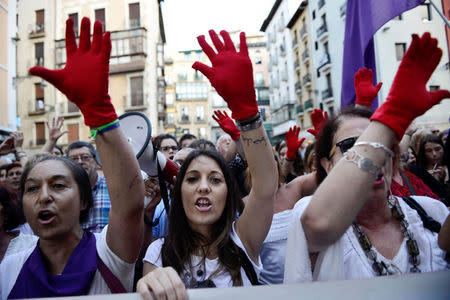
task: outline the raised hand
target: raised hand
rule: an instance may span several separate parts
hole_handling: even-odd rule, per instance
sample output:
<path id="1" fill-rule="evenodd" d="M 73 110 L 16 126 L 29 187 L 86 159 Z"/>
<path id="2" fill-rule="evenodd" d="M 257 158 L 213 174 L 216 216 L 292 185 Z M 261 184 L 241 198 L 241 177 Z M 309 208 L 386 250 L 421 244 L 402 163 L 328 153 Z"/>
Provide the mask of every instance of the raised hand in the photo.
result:
<path id="1" fill-rule="evenodd" d="M 212 68 L 200 62 L 195 62 L 192 67 L 202 73 L 208 78 L 212 85 L 227 103 L 232 113 L 232 118 L 236 120 L 242 120 L 256 115 L 258 111 L 254 87 L 252 64 L 249 56 L 244 32 L 240 32 L 240 48 L 238 53 L 227 31 L 220 32 L 224 42 L 221 41 L 215 31 L 211 30 L 209 32 L 212 42 L 217 50 L 216 54 L 212 47 L 205 41 L 205 36 L 201 35 L 197 39 L 201 47 L 212 63 Z"/>
<path id="2" fill-rule="evenodd" d="M 286 141 L 287 147 L 286 158 L 290 160 L 294 160 L 297 152 L 299 148 L 305 139 L 305 138 L 298 140 L 299 134 L 301 128 L 296 126 L 292 126 L 285 134 Z"/>
<path id="3" fill-rule="evenodd" d="M 6 139 L 0 144 L 0 155 L 5 155 L 11 153 L 15 151 L 14 144 L 14 137 L 11 136 Z"/>
<path id="4" fill-rule="evenodd" d="M 77 48 L 75 36 L 73 29 L 73 22 L 70 18 L 66 22 L 66 44 L 67 62 L 63 70 L 51 70 L 38 66 L 34 67 L 29 70 L 30 74 L 41 77 L 49 82 L 66 95 L 69 100 L 75 103 L 83 114 L 85 120 L 85 124 L 91 127 L 98 127 L 109 123 L 117 119 L 117 115 L 110 99 L 108 92 L 109 62 L 111 47 L 110 33 L 106 32 L 102 37 L 102 25 L 100 21 L 95 21 L 92 45 L 90 39 L 90 20 L 87 18 L 82 18 L 79 47 Z"/>
<path id="5" fill-rule="evenodd" d="M 379 82 L 376 86 L 373 86 L 373 73 L 372 69 L 368 69 L 365 67 L 359 70 L 355 75 L 354 80 L 356 95 L 356 99 L 355 104 L 357 104 L 368 107 L 371 107 L 373 101 L 377 95 L 383 83 Z"/>
<path id="6" fill-rule="evenodd" d="M 15 151 L 20 151 L 22 149 L 24 138 L 23 132 L 19 131 L 16 131 L 11 133 L 11 137 L 13 137 L 14 141 L 14 148 L 17 150 Z"/>
<path id="7" fill-rule="evenodd" d="M 225 111 L 221 112 L 220 110 L 216 110 L 212 116 L 214 120 L 216 120 L 223 131 L 230 135 L 233 140 L 238 140 L 240 137 L 240 132 L 234 122 L 228 115 Z"/>
<path id="8" fill-rule="evenodd" d="M 313 113 L 311 115 L 311 119 L 314 129 L 308 129 L 307 131 L 316 137 L 320 132 L 328 119 L 328 115 L 326 111 L 324 112 L 323 113 L 321 109 L 314 109 Z"/>
<path id="9" fill-rule="evenodd" d="M 388 96 L 385 101 L 374 113 L 370 119 L 382 123 L 392 129 L 396 134 L 398 139 L 401 139 L 409 124 L 417 117 L 423 114 L 429 109 L 443 99 L 450 97 L 450 92 L 447 90 L 439 90 L 431 92 L 426 90 L 426 84 L 437 66 L 442 56 L 442 50 L 437 47 L 437 39 L 431 38 L 430 33 L 426 32 L 421 38 L 415 34 L 412 35 L 412 42 L 402 60 L 395 77 Z"/>
<path id="10" fill-rule="evenodd" d="M 56 142 L 63 134 L 68 133 L 68 130 L 62 131 L 61 129 L 64 123 L 64 118 L 62 117 L 53 117 L 52 119 L 51 126 L 50 124 L 47 120 L 46 124 L 49 132 L 49 139 L 55 142 L 56 144 Z"/>

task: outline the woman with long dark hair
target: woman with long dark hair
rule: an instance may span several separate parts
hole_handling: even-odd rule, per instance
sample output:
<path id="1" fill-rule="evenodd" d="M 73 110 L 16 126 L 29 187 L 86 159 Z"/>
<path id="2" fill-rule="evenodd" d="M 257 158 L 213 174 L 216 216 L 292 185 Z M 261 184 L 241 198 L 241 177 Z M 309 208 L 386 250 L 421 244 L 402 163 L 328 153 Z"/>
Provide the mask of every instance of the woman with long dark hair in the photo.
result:
<path id="1" fill-rule="evenodd" d="M 137 290 L 145 297 L 150 297 L 150 290 L 160 299 L 176 294 L 180 298 L 186 297 L 185 287 L 213 287 L 249 285 L 256 282 L 261 266 L 259 254 L 272 220 L 274 196 L 277 188 L 277 174 L 274 157 L 258 111 L 254 89 L 252 67 L 248 54 L 244 32 L 240 37 L 240 51 L 236 51 L 229 35 L 226 31 L 221 32 L 223 43 L 214 31 L 210 31 L 211 38 L 218 52 L 217 55 L 206 42 L 203 35 L 198 38 L 200 44 L 212 63 L 212 68 L 197 62 L 192 66 L 207 76 L 215 88 L 227 102 L 232 112 L 232 118 L 237 120 L 249 169 L 252 175 L 252 188 L 249 194 L 247 203 L 240 217 L 236 220 L 239 198 L 239 193 L 223 159 L 214 152 L 202 151 L 194 151 L 188 156 L 181 169 L 175 185 L 175 195 L 169 215 L 169 231 L 167 237 L 154 242 L 149 246 L 144 262 L 144 276 L 138 283 Z"/>

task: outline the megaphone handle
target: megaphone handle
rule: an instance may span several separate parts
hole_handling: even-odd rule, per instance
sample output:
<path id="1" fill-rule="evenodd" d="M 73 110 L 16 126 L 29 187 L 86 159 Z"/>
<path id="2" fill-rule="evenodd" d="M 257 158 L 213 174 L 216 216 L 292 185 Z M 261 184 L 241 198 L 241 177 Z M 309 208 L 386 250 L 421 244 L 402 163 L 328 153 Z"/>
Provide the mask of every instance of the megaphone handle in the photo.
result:
<path id="1" fill-rule="evenodd" d="M 164 205 L 167 215 L 168 217 L 169 211 L 169 204 L 167 188 L 166 183 L 164 179 L 162 174 L 162 170 L 158 159 L 156 159 L 157 166 L 158 170 L 158 178 L 160 189 L 161 194 Z"/>

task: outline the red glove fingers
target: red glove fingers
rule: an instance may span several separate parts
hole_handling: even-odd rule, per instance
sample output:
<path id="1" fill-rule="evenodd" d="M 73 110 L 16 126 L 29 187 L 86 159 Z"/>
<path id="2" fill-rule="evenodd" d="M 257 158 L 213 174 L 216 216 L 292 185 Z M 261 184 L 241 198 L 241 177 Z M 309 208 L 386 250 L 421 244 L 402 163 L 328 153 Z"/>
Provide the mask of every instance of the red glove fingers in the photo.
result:
<path id="1" fill-rule="evenodd" d="M 285 134 L 286 141 L 287 147 L 286 158 L 290 160 L 294 160 L 297 152 L 299 148 L 305 139 L 306 138 L 302 138 L 299 142 L 298 138 L 301 127 L 293 126 Z"/>
<path id="2" fill-rule="evenodd" d="M 213 119 L 217 121 L 222 130 L 230 135 L 233 140 L 236 140 L 240 138 L 240 132 L 235 124 L 225 111 L 221 112 L 220 110 L 215 110 L 217 111 L 214 111 Z"/>
<path id="3" fill-rule="evenodd" d="M 355 75 L 354 79 L 356 96 L 356 100 L 355 104 L 364 105 L 362 106 L 371 107 L 372 103 L 379 91 L 382 85 L 382 81 L 375 86 L 373 86 L 373 70 L 365 68 L 359 70 Z"/>
<path id="4" fill-rule="evenodd" d="M 224 99 L 232 112 L 232 118 L 238 120 L 245 119 L 256 115 L 258 111 L 254 87 L 252 64 L 248 55 L 248 51 L 245 37 L 245 33 L 241 32 L 240 37 L 240 49 L 238 53 L 227 31 L 220 31 L 223 41 L 223 43 L 212 29 L 209 32 L 212 42 L 217 50 L 217 54 L 205 40 L 203 35 L 197 38 L 200 45 L 205 53 L 211 61 L 212 67 L 199 62 L 195 62 L 192 67 L 206 76 L 216 90 Z"/>
<path id="5" fill-rule="evenodd" d="M 323 113 L 321 109 L 314 109 L 313 113 L 311 115 L 311 119 L 314 129 L 309 129 L 306 131 L 312 134 L 312 135 L 317 136 L 320 132 L 328 119 L 328 115 L 326 111 Z"/>
<path id="6" fill-rule="evenodd" d="M 412 42 L 401 62 L 386 100 L 372 115 L 371 120 L 380 122 L 392 129 L 400 140 L 404 133 L 412 121 L 445 98 L 450 98 L 450 92 L 447 90 L 441 90 L 430 92 L 426 90 L 426 84 L 440 61 L 442 54 L 442 50 L 437 47 L 437 39 L 431 38 L 430 33 L 426 32 L 420 39 L 418 35 L 414 34 Z"/>
<path id="7" fill-rule="evenodd" d="M 51 70 L 41 67 L 34 67 L 29 70 L 30 74 L 42 77 L 53 85 L 66 95 L 69 100 L 75 103 L 83 114 L 85 120 L 85 124 L 91 127 L 99 127 L 117 119 L 117 115 L 110 99 L 108 92 L 109 66 L 109 62 L 111 47 L 110 33 L 108 32 L 102 36 L 102 25 L 100 21 L 95 21 L 92 45 L 90 39 L 90 22 L 88 18 L 83 18 L 81 25 L 79 48 L 77 48 L 75 36 L 73 29 L 73 22 L 70 18 L 66 22 L 66 45 L 67 61 L 63 70 Z"/>

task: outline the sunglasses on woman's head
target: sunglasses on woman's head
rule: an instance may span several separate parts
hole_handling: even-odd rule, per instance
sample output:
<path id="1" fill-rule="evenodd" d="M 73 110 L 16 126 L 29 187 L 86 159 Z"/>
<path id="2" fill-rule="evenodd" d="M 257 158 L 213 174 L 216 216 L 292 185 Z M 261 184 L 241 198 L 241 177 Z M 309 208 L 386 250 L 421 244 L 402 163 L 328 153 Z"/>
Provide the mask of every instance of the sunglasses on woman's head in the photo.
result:
<path id="1" fill-rule="evenodd" d="M 333 146 L 329 154 L 329 158 L 331 158 L 335 152 L 337 146 L 338 147 L 339 147 L 341 151 L 342 154 L 344 154 L 351 148 L 352 148 L 358 138 L 359 137 L 350 137 L 339 142 L 334 145 Z"/>

